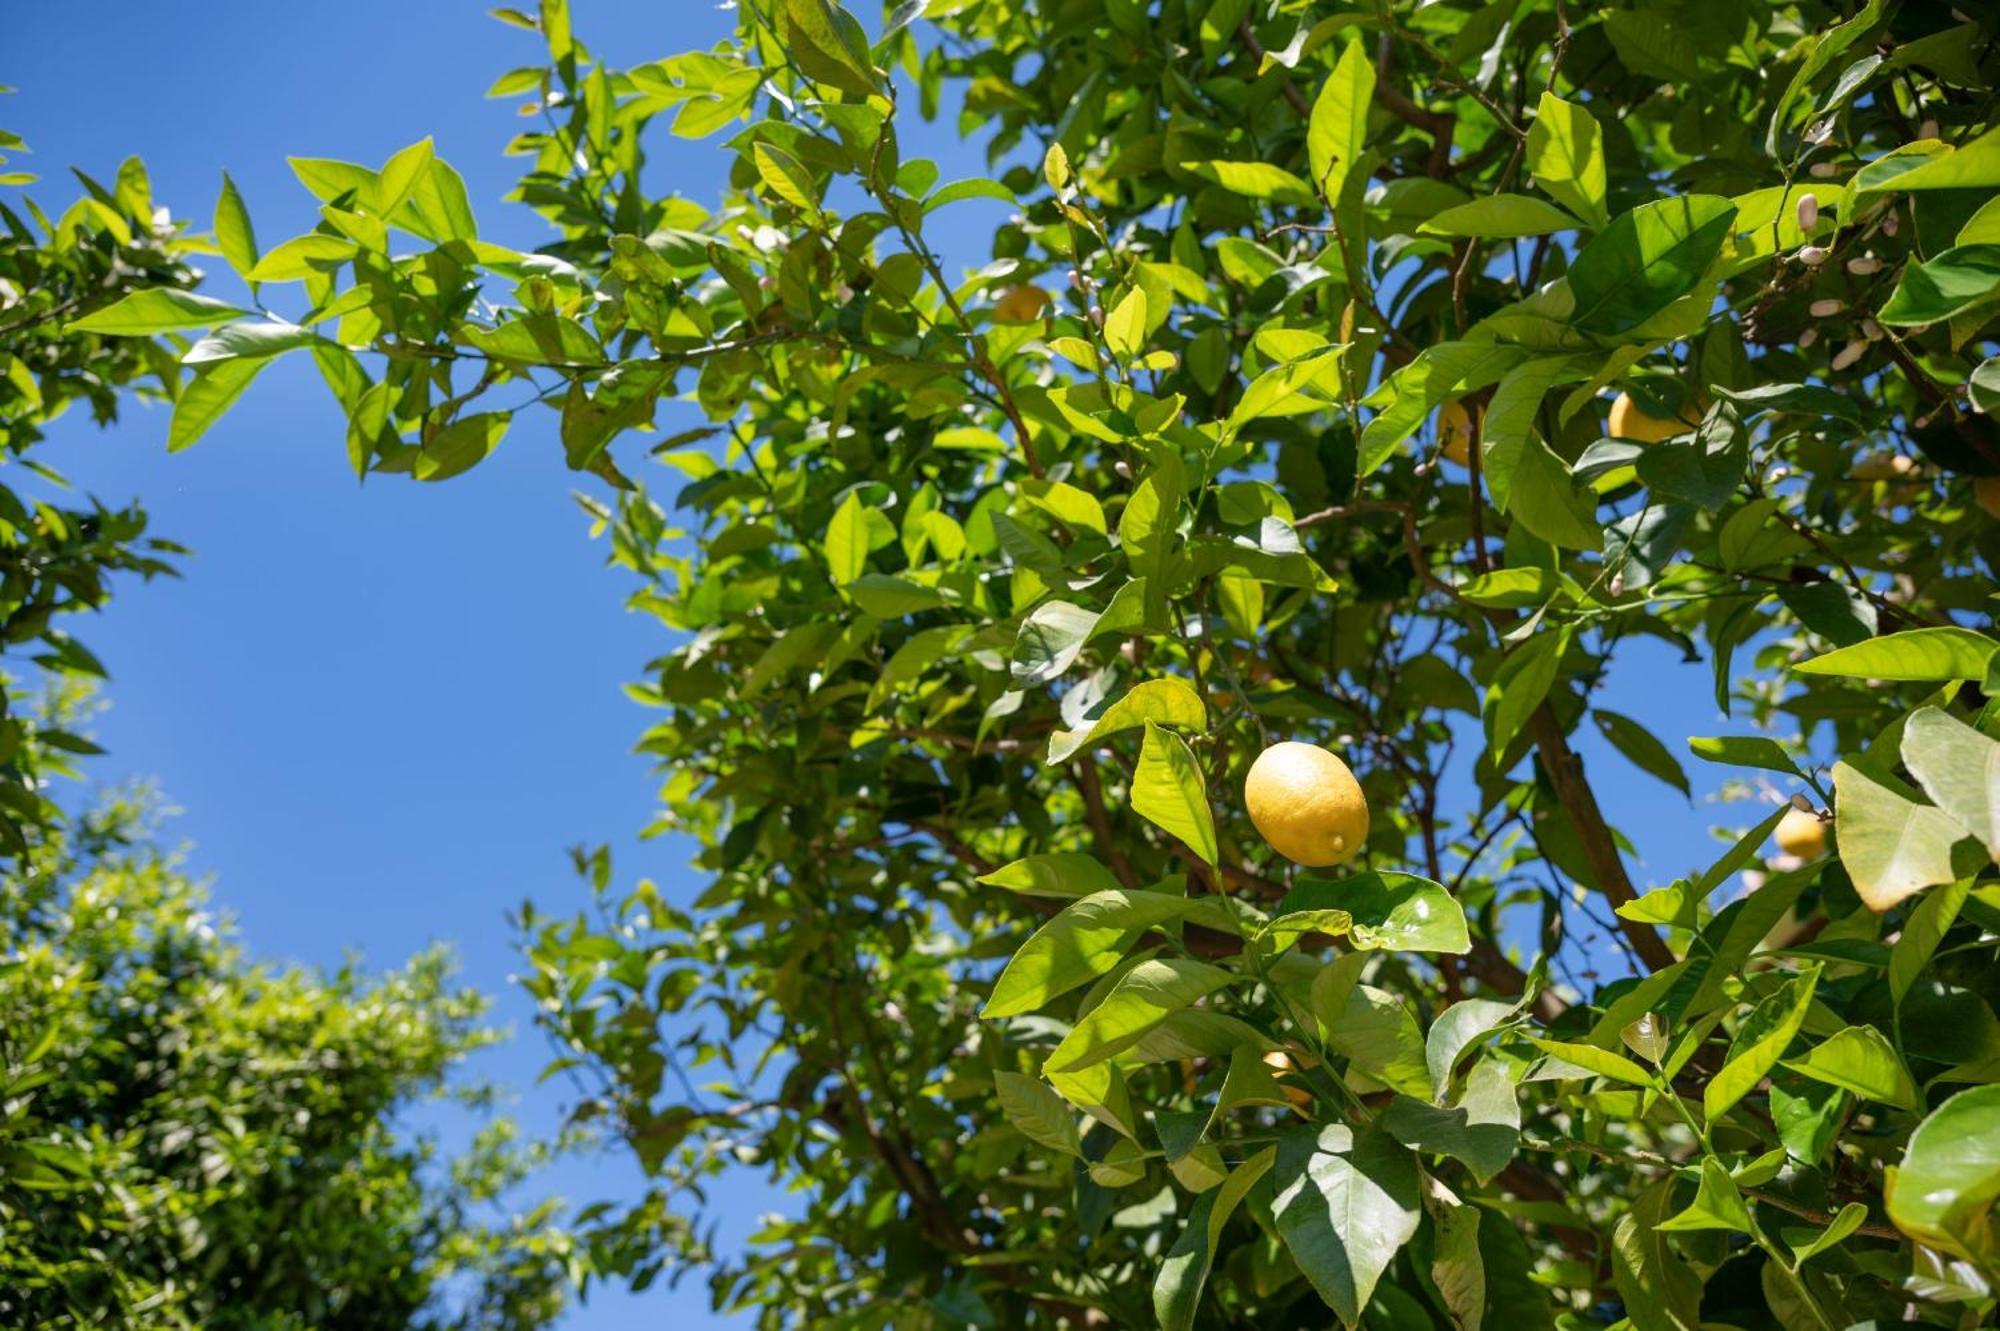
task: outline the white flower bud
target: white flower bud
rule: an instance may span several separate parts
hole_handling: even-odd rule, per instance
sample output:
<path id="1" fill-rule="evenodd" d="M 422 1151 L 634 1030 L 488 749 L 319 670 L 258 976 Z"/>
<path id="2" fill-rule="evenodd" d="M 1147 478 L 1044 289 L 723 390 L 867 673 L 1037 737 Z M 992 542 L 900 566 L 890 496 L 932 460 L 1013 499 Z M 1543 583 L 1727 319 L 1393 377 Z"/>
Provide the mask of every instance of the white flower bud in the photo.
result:
<path id="1" fill-rule="evenodd" d="M 1860 276 L 1870 275 L 1880 270 L 1882 262 L 1871 256 L 1863 256 L 1849 260 L 1845 266 L 1849 273 Z"/>
<path id="2" fill-rule="evenodd" d="M 1826 247 L 1809 245 L 1801 248 L 1797 256 L 1800 261 L 1809 266 L 1817 266 L 1824 263 L 1829 256 L 1829 251 Z"/>
<path id="3" fill-rule="evenodd" d="M 1811 315 L 1816 318 L 1828 318 L 1839 314 L 1844 307 L 1844 303 L 1836 298 L 1827 298 L 1813 302 L 1809 308 Z"/>
<path id="4" fill-rule="evenodd" d="M 1101 305 L 1092 305 L 1088 312 L 1089 320 L 1094 326 L 1102 328 L 1105 322 L 1105 313 Z"/>
<path id="5" fill-rule="evenodd" d="M 1881 224 L 1881 229 L 1884 235 L 1891 237 L 1896 235 L 1899 229 L 1899 219 L 1893 212 L 1885 216 Z"/>
<path id="6" fill-rule="evenodd" d="M 1121 479 L 1130 480 L 1132 477 L 1132 472 L 1127 462 L 1121 460 L 1114 463 L 1114 470 Z"/>
<path id="7" fill-rule="evenodd" d="M 1797 340 L 1797 345 L 1801 350 L 1811 347 L 1818 339 L 1818 329 L 1809 327 L 1801 332 Z"/>
<path id="8" fill-rule="evenodd" d="M 1818 812 L 1810 798 L 1802 793 L 1796 793 L 1790 797 L 1790 805 L 1802 812 L 1814 814 Z"/>
<path id="9" fill-rule="evenodd" d="M 1828 161 L 1814 162 L 1809 169 L 1809 174 L 1815 178 L 1824 179 L 1834 177 L 1839 170 L 1835 163 Z"/>
<path id="10" fill-rule="evenodd" d="M 1867 340 L 1871 342 L 1880 340 L 1884 334 L 1880 325 L 1872 318 L 1862 320 L 1859 332 Z"/>
<path id="11" fill-rule="evenodd" d="M 1797 205 L 1797 217 L 1802 230 L 1810 232 L 1816 228 L 1819 216 L 1818 200 L 1814 194 L 1806 193 L 1799 198 Z"/>
<path id="12" fill-rule="evenodd" d="M 1846 370 L 1860 360 L 1867 350 L 1869 343 L 1864 339 L 1853 339 L 1831 360 L 1831 368 L 1836 372 Z"/>
<path id="13" fill-rule="evenodd" d="M 1608 584 L 1608 592 L 1615 597 L 1621 595 L 1624 589 L 1623 571 L 1613 574 Z"/>
<path id="14" fill-rule="evenodd" d="M 1933 118 L 1926 118 L 1919 127 L 1917 136 L 1920 141 L 1937 139 L 1940 135 L 1940 129 L 1937 121 Z"/>

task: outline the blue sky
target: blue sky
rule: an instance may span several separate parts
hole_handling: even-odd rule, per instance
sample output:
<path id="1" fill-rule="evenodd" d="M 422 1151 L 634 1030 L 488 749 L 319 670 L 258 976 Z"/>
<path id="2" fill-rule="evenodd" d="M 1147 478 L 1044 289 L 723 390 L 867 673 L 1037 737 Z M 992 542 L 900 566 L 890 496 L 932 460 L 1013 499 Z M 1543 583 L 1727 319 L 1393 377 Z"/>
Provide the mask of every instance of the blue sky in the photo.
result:
<path id="1" fill-rule="evenodd" d="M 634 840 L 651 815 L 654 780 L 630 746 L 646 719 L 619 690 L 666 642 L 657 623 L 624 612 L 625 578 L 604 571 L 602 547 L 589 542 L 549 418 L 521 421 L 494 458 L 453 484 L 426 487 L 387 477 L 357 487 L 344 456 L 342 423 L 309 361 L 293 356 L 264 375 L 227 420 L 184 455 L 165 454 L 166 412 L 135 407 L 103 433 L 80 417 L 58 422 L 44 458 L 110 502 L 142 498 L 159 534 L 192 546 L 184 580 L 122 586 L 111 610 L 79 631 L 113 672 L 97 775 L 153 777 L 182 813 L 171 825 L 259 955 L 333 964 L 351 947 L 386 965 L 439 938 L 456 945 L 468 980 L 492 993 L 521 1038 L 481 1061 L 480 1071 L 526 1089 L 548 1055 L 508 978 L 516 964 L 503 912 L 528 897 L 557 913 L 580 902 L 564 849 L 579 842 L 613 844 L 622 881 L 649 875 L 682 902 L 697 892 L 682 843 Z M 63 5 L 16 6 L 9 16 L 0 123 L 28 139 L 44 203 L 68 202 L 67 164 L 107 179 L 129 153 L 147 160 L 156 198 L 205 228 L 225 166 L 246 196 L 265 247 L 313 225 L 312 201 L 284 165 L 287 153 L 377 162 L 426 133 L 465 176 L 485 237 L 527 249 L 547 239 L 535 216 L 500 203 L 520 164 L 500 152 L 519 124 L 511 101 L 481 98 L 499 72 L 537 59 L 534 37 L 486 19 L 482 3 L 352 0 L 335 7 L 212 0 L 209 5 L 100 38 Z M 1583 743 L 1604 798 L 1642 849 L 1641 877 L 1663 882 L 1709 859 L 1701 829 L 1750 816 L 1695 805 L 1609 755 L 1593 733 Z M 577 34 L 616 64 L 656 58 L 720 39 L 732 16 L 699 0 L 577 2 Z M 1651 640 L 1633 644 L 1604 701 L 1648 721 L 1678 751 L 1683 735 L 1723 733 L 1702 668 Z M 715 1324 L 696 1281 L 675 1292 L 597 1299 L 573 1324 L 595 1328 Z M 650 179 L 706 203 L 719 191 L 728 160 L 719 146 L 653 136 Z M 633 1169 L 617 1158 L 563 1165 L 549 1183 L 578 1203 L 631 1188 Z M 727 1244 L 784 1201 L 741 1179 L 718 1192 Z M 944 179 L 984 172 L 977 149 L 956 150 L 948 125 L 905 136 L 945 162 Z M 530 1128 L 553 1123 L 558 1096 L 527 1089 L 522 1113 Z M 954 219 L 966 242 L 991 218 L 969 204 Z M 666 431 L 693 423 L 694 409 L 675 403 L 660 416 Z M 239 289 L 218 259 L 212 289 L 226 297 Z"/>

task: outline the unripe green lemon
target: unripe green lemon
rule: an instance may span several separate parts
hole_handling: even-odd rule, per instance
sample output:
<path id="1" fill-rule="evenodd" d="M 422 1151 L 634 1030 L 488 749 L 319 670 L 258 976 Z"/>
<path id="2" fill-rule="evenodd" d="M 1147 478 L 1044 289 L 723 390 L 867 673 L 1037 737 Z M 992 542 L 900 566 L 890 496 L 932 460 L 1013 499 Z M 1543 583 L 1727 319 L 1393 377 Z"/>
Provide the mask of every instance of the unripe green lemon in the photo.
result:
<path id="1" fill-rule="evenodd" d="M 1364 793 L 1351 770 L 1340 758 L 1319 746 L 1287 740 L 1266 748 L 1254 761 L 1246 779 L 1245 802 L 1253 824 L 1269 844 L 1288 859 L 1310 868 L 1337 865 L 1355 857 L 1367 839 L 1369 815 Z"/>

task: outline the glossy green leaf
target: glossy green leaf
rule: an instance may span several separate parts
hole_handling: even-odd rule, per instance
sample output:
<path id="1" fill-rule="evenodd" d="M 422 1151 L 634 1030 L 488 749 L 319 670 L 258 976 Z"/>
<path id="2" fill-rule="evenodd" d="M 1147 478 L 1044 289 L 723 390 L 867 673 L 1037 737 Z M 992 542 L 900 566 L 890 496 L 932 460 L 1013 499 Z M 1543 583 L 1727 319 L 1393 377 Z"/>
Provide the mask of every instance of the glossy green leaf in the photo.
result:
<path id="1" fill-rule="evenodd" d="M 1348 1328 L 1357 1326 L 1378 1282 L 1401 1247 L 1413 1237 L 1419 1224 L 1419 1177 L 1413 1154 L 1385 1134 L 1371 1131 L 1357 1135 L 1344 1125 L 1293 1129 L 1280 1136 L 1271 1177 L 1276 1189 L 1272 1210 L 1285 1245 L 1318 1294 Z"/>
<path id="2" fill-rule="evenodd" d="M 1790 668 L 1804 674 L 1905 681 L 1981 680 L 2000 642 L 1971 630 L 1955 627 L 1917 628 L 1877 637 L 1800 662 Z"/>
<path id="3" fill-rule="evenodd" d="M 1008 1122 L 1025 1136 L 1040 1145 L 1063 1154 L 1081 1156 L 1081 1147 L 1074 1114 L 1067 1103 L 1041 1080 L 1005 1070 L 995 1070 L 994 1083 L 999 1105 Z"/>
<path id="4" fill-rule="evenodd" d="M 1211 866 L 1219 862 L 1216 835 L 1201 770 L 1185 740 L 1150 720 L 1144 721 L 1145 736 L 1131 787 L 1131 802 L 1134 810 L 1163 830 L 1185 843 Z"/>
<path id="5" fill-rule="evenodd" d="M 1293 913 L 1333 910 L 1348 916 L 1352 945 L 1359 950 L 1417 951 L 1462 954 L 1471 948 L 1463 909 L 1442 885 L 1416 875 L 1391 872 L 1369 872 L 1337 880 L 1308 877 L 1300 879 L 1274 910 L 1274 923 Z"/>
<path id="6" fill-rule="evenodd" d="M 1981 244 L 1949 249 L 1922 263 L 1913 262 L 1906 267 L 1893 294 L 1876 314 L 1880 322 L 1895 326 L 1925 325 L 1947 320 L 1958 313 L 1983 303 L 2000 291 L 2000 244 Z"/>
<path id="7" fill-rule="evenodd" d="M 1313 184 L 1322 198 L 1337 202 L 1366 142 L 1368 115 L 1375 87 L 1376 73 L 1362 42 L 1350 41 L 1314 99 L 1307 129 L 1307 152 Z"/>
<path id="8" fill-rule="evenodd" d="M 1623 1056 L 1595 1046 L 1530 1036 L 1528 1041 L 1569 1068 L 1555 1070 L 1564 1076 L 1591 1075 L 1605 1076 L 1635 1086 L 1652 1087 L 1654 1077 L 1642 1066 Z M 1551 1070 L 1545 1069 L 1542 1075 L 1547 1076 Z"/>
<path id="9" fill-rule="evenodd" d="M 270 361 L 264 358 L 219 361 L 205 366 L 183 386 L 176 400 L 168 434 L 168 452 L 177 452 L 193 444 L 220 418 Z"/>
<path id="10" fill-rule="evenodd" d="M 1731 1045 L 1729 1058 L 1703 1089 L 1704 1117 L 1713 1123 L 1753 1090 L 1777 1064 L 1800 1028 L 1817 984 L 1816 968 L 1793 978 L 1758 1005 L 1744 1021 Z"/>
<path id="11" fill-rule="evenodd" d="M 1582 248 L 1569 270 L 1569 284 L 1575 300 L 1574 326 L 1594 334 L 1619 335 L 1632 331 L 1692 291 L 1728 235 L 1737 209 L 1728 199 L 1705 195 L 1693 195 L 1647 203 L 1614 219 Z"/>
<path id="12" fill-rule="evenodd" d="M 1954 818 L 1938 808 L 1917 803 L 1844 762 L 1834 766 L 1835 824 L 1841 861 L 1866 905 L 1880 913 L 1920 889 L 1953 880 L 1952 846 L 1967 833 Z"/>
<path id="13" fill-rule="evenodd" d="M 1803 1057 L 1784 1061 L 1786 1067 L 1806 1077 L 1846 1090 L 1857 1096 L 1911 1110 L 1920 1109 L 1921 1101 L 1906 1065 L 1885 1036 L 1874 1027 L 1850 1025 L 1810 1048 Z"/>
<path id="14" fill-rule="evenodd" d="M 1186 958 L 1144 960 L 1125 973 L 1101 1003 L 1080 1019 L 1049 1056 L 1045 1070 L 1051 1073 L 1073 1073 L 1109 1059 L 1135 1044 L 1159 1023 L 1205 996 L 1234 982 L 1232 973 Z"/>
<path id="15" fill-rule="evenodd" d="M 242 316 L 246 311 L 222 301 L 169 287 L 157 287 L 131 292 L 111 305 L 71 322 L 72 330 L 124 336 L 147 336 L 155 333 L 193 328 L 211 328 Z"/>
<path id="16" fill-rule="evenodd" d="M 1602 228 L 1608 219 L 1605 206 L 1608 184 L 1601 130 L 1589 109 L 1562 99 L 1544 90 L 1526 144 L 1526 164 L 1536 185 L 1594 228 Z"/>
<path id="17" fill-rule="evenodd" d="M 1660 1222 L 1657 1227 L 1661 1232 L 1686 1232 L 1717 1229 L 1749 1234 L 1754 1226 L 1736 1184 L 1725 1167 L 1712 1155 L 1701 1160 L 1699 1184 L 1697 1195 L 1686 1209 Z"/>
<path id="18" fill-rule="evenodd" d="M 1481 196 L 1471 202 L 1438 212 L 1419 227 L 1420 234 L 1501 239 L 1547 235 L 1580 227 L 1579 220 L 1563 209 L 1531 196 L 1515 194 Z"/>
<path id="19" fill-rule="evenodd" d="M 512 417 L 508 412 L 488 412 L 462 417 L 441 428 L 423 444 L 414 464 L 413 474 L 420 481 L 441 481 L 462 474 L 489 456 L 504 437 Z"/>
<path id="20" fill-rule="evenodd" d="M 2000 1254 L 2000 1232 L 1996 1232 L 1994 1209 L 2000 1198 L 2000 1085 L 1983 1085 L 1955 1094 L 1924 1119 L 1911 1136 L 1900 1165 L 1891 1171 L 1886 1194 L 1888 1216 L 1897 1228 L 1928 1246 L 1988 1265 Z"/>
<path id="21" fill-rule="evenodd" d="M 1051 1000 L 1114 970 L 1134 943 L 1150 928 L 1183 918 L 1198 905 L 1191 899 L 1162 892 L 1127 890 L 1113 886 L 1079 898 L 1045 923 L 1015 951 L 980 1013 L 988 1020 L 1036 1011 Z"/>
<path id="22" fill-rule="evenodd" d="M 1194 1324 L 1202 1293 L 1228 1221 L 1253 1187 L 1270 1171 L 1277 1157 L 1277 1147 L 1266 1147 L 1239 1164 L 1218 1187 L 1197 1197 L 1180 1235 L 1162 1263 L 1153 1288 L 1154 1311 L 1164 1331 L 1190 1331 Z"/>
<path id="23" fill-rule="evenodd" d="M 1994 862 L 2000 863 L 2000 743 L 1935 706 L 1917 709 L 1904 728 L 1901 750 L 1905 765 L 1940 809 L 1984 844 Z"/>

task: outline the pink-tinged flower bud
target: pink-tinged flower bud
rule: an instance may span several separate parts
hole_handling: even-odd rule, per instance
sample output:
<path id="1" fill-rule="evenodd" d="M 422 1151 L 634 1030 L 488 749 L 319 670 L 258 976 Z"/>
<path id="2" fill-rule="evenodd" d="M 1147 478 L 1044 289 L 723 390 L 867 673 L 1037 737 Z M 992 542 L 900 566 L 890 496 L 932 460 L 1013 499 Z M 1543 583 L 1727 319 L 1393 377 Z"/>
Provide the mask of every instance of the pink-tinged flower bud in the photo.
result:
<path id="1" fill-rule="evenodd" d="M 1912 428 L 1918 430 L 1928 429 L 1932 423 L 1933 417 L 1929 414 L 1925 414 L 1915 419 L 1912 423 Z"/>
<path id="2" fill-rule="evenodd" d="M 1809 266 L 1817 266 L 1824 263 L 1829 256 L 1829 251 L 1826 247 L 1809 245 L 1798 250 L 1798 257 L 1800 261 Z"/>
<path id="3" fill-rule="evenodd" d="M 1849 273 L 1860 276 L 1870 275 L 1880 270 L 1882 266 L 1880 261 L 1872 256 L 1861 256 L 1848 261 L 1845 267 Z"/>
<path id="4" fill-rule="evenodd" d="M 1881 229 L 1884 235 L 1891 237 L 1896 235 L 1899 229 L 1899 219 L 1893 212 L 1885 216 L 1881 224 Z"/>
<path id="5" fill-rule="evenodd" d="M 1837 174 L 1838 168 L 1835 163 L 1827 161 L 1812 163 L 1809 172 L 1813 177 L 1822 179 L 1831 178 Z"/>
<path id="6" fill-rule="evenodd" d="M 1608 584 L 1609 594 L 1615 597 L 1621 595 L 1624 589 L 1624 581 L 1622 572 L 1612 574 Z"/>
<path id="7" fill-rule="evenodd" d="M 1420 478 L 1429 474 L 1431 470 L 1431 465 L 1427 462 L 1418 462 L 1413 469 L 1413 474 Z"/>
<path id="8" fill-rule="evenodd" d="M 1831 361 L 1831 368 L 1836 372 L 1846 370 L 1859 361 L 1866 352 L 1869 345 L 1865 339 L 1856 339 L 1849 342 Z"/>
<path id="9" fill-rule="evenodd" d="M 1089 321 L 1095 326 L 1101 328 L 1105 322 L 1105 313 L 1101 305 L 1092 305 L 1088 312 Z"/>
<path id="10" fill-rule="evenodd" d="M 1880 325 L 1872 318 L 1862 320 L 1859 332 L 1867 340 L 1871 342 L 1880 340 L 1884 334 Z"/>
<path id="11" fill-rule="evenodd" d="M 1811 193 L 1806 193 L 1799 198 L 1797 205 L 1797 217 L 1802 230 L 1810 232 L 1816 228 L 1819 218 L 1819 207 L 1817 197 Z"/>
<path id="12" fill-rule="evenodd" d="M 1934 118 L 1928 118 L 1919 125 L 1918 134 L 1918 140 L 1932 140 L 1940 137 L 1940 129 L 1938 123 Z"/>
<path id="13" fill-rule="evenodd" d="M 1810 314 L 1815 318 L 1828 318 L 1839 314 L 1844 307 L 1844 303 L 1836 298 L 1827 298 L 1813 302 L 1809 308 Z"/>
<path id="14" fill-rule="evenodd" d="M 1815 344 L 1818 339 L 1818 330 L 1814 328 L 1807 328 L 1801 332 L 1797 340 L 1798 349 L 1804 350 Z"/>
<path id="15" fill-rule="evenodd" d="M 1114 463 L 1114 470 L 1121 479 L 1130 480 L 1132 476 L 1131 470 L 1128 464 L 1122 460 Z"/>

